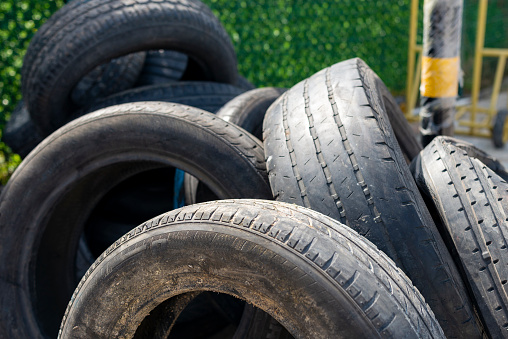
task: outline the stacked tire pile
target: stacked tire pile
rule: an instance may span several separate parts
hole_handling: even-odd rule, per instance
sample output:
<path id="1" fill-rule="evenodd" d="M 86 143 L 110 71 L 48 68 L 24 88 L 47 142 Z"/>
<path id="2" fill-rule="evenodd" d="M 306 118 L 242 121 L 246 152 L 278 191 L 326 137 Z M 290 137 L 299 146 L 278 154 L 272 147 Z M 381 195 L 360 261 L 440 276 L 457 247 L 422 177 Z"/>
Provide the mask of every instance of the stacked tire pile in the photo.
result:
<path id="1" fill-rule="evenodd" d="M 27 155 L 0 195 L 0 226 L 3 236 L 0 248 L 0 334 L 7 338 L 119 338 L 263 338 L 408 337 L 441 338 L 508 337 L 506 243 L 507 174 L 499 162 L 471 145 L 440 136 L 422 151 L 410 128 L 381 79 L 360 59 L 346 60 L 320 71 L 289 89 L 267 88 L 254 89 L 236 72 L 236 59 L 229 37 L 210 10 L 197 0 L 75 0 L 61 9 L 35 34 L 23 64 L 23 99 L 9 125 L 10 145 Z"/>

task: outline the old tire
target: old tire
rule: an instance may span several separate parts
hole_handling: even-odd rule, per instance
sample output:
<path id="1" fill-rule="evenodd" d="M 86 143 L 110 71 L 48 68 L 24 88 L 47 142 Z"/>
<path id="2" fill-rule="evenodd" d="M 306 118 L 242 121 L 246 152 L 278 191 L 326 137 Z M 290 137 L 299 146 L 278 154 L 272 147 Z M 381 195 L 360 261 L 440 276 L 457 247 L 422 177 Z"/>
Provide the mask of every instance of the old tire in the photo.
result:
<path id="1" fill-rule="evenodd" d="M 75 259 L 79 241 L 94 209 L 105 195 L 124 181 L 138 174 L 161 168 L 176 167 L 192 174 L 207 185 L 219 198 L 252 197 L 270 199 L 271 195 L 266 176 L 262 145 L 251 135 L 207 112 L 187 106 L 164 103 L 139 103 L 114 106 L 75 120 L 58 130 L 36 147 L 16 170 L 0 196 L 0 227 L 4 239 L 9 239 L 0 249 L 0 259 L 4 264 L 0 267 L 1 287 L 0 301 L 3 306 L 0 315 L 0 337 L 11 338 L 17 337 L 26 338 L 54 337 L 66 306 L 78 281 Z M 214 152 L 202 151 L 213 146 Z"/>
<path id="2" fill-rule="evenodd" d="M 506 284 L 508 280 L 508 257 L 506 250 L 508 243 L 508 232 L 506 232 L 506 222 L 508 215 L 506 208 L 508 185 L 485 164 L 469 155 L 468 152 L 454 145 L 449 138 L 438 136 L 429 143 L 412 165 L 414 175 L 420 187 L 430 198 L 438 212 L 444 226 L 443 232 L 452 252 L 456 254 L 456 258 L 468 286 L 475 299 L 478 310 L 487 330 L 492 338 L 508 338 L 508 300 L 506 292 Z"/>
<path id="3" fill-rule="evenodd" d="M 335 337 L 360 338 L 384 337 L 401 338 L 444 338 L 443 334 L 430 309 L 405 275 L 380 251 L 343 225 L 318 213 L 297 206 L 276 202 L 254 200 L 222 201 L 190 206 L 161 215 L 139 226 L 124 236 L 107 250 L 94 264 L 78 286 L 63 318 L 60 337 L 91 337 L 95 338 L 132 337 L 136 338 L 142 328 L 145 334 L 168 330 L 179 310 L 185 306 L 186 298 L 196 291 L 212 291 L 232 295 L 268 312 L 296 338 L 331 338 Z M 167 324 L 151 320 L 158 312 L 174 318 L 166 317 Z M 153 328 L 147 328 L 146 323 L 155 324 Z"/>
<path id="4" fill-rule="evenodd" d="M 397 133 L 392 130 L 379 88 L 384 86 L 375 73 L 360 59 L 352 59 L 334 65 L 319 72 L 288 90 L 270 107 L 264 121 L 264 144 L 270 183 L 274 195 L 278 201 L 284 201 L 311 208 L 342 222 L 370 240 L 390 257 L 407 274 L 429 303 L 447 336 L 454 337 L 480 337 L 480 332 L 476 324 L 471 304 L 458 271 L 431 217 L 417 188 L 395 137 Z"/>
<path id="5" fill-rule="evenodd" d="M 124 3 L 117 0 L 76 0 L 63 7 L 43 25 L 44 29 L 39 30 L 32 40 L 26 54 L 22 70 L 22 90 L 30 113 L 34 121 L 43 133 L 47 135 L 60 126 L 74 109 L 69 93 L 86 74 L 99 65 L 126 54 L 153 49 L 169 49 L 184 53 L 200 68 L 200 72 L 207 80 L 234 84 L 238 76 L 236 65 L 236 56 L 229 36 L 208 7 L 196 0 L 174 0 L 159 2 Z"/>

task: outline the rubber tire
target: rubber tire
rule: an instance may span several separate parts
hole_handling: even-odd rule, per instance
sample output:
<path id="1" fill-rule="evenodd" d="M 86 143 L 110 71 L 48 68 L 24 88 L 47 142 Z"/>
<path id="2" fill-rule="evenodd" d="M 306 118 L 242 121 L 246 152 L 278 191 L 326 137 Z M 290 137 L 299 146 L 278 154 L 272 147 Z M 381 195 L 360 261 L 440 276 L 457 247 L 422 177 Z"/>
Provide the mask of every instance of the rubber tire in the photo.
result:
<path id="1" fill-rule="evenodd" d="M 99 100 L 90 106 L 83 108 L 77 111 L 71 116 L 69 121 L 76 119 L 85 114 L 93 112 L 100 109 L 119 104 L 144 101 L 162 101 L 182 104 L 202 109 L 213 113 L 217 111 L 226 103 L 238 95 L 242 94 L 244 91 L 233 85 L 207 82 L 179 82 L 170 84 L 158 85 L 137 88 L 118 93 L 107 98 Z M 3 139 L 11 148 L 23 158 L 39 144 L 45 138 L 39 133 L 25 106 L 22 110 L 20 105 L 14 111 L 5 129 Z"/>
<path id="2" fill-rule="evenodd" d="M 32 118 L 42 132 L 47 135 L 63 124 L 74 109 L 69 95 L 71 90 L 86 74 L 99 65 L 118 57 L 139 51 L 155 49 L 167 49 L 174 50 L 187 54 L 200 69 L 200 74 L 207 80 L 234 84 L 238 76 L 235 52 L 229 36 L 218 20 L 207 6 L 197 0 L 171 0 L 160 2 L 122 2 L 118 0 L 76 0 L 63 7 L 53 15 L 33 37 L 24 60 L 22 71 L 22 91 Z"/>
<path id="3" fill-rule="evenodd" d="M 157 306 L 179 294 L 205 290 L 230 294 L 266 311 L 282 324 L 295 338 L 369 338 L 373 337 L 414 338 L 445 338 L 443 333 L 429 308 L 411 282 L 382 252 L 343 225 L 314 211 L 285 203 L 254 200 L 213 202 L 190 206 L 161 215 L 137 227 L 114 244 L 95 262 L 78 286 L 64 316 L 59 337 L 91 337 L 95 338 L 132 337 L 143 320 Z"/>
<path id="4" fill-rule="evenodd" d="M 187 66 L 188 60 L 187 55 L 175 51 L 165 50 L 152 50 L 147 52 L 147 54 L 143 68 L 137 84 L 139 86 L 144 86 L 160 84 L 179 81 L 182 77 Z"/>
<path id="5" fill-rule="evenodd" d="M 0 338 L 26 338 L 55 337 L 63 313 L 77 283 L 74 264 L 74 258 L 84 223 L 104 195 L 120 183 L 136 174 L 153 169 L 171 166 L 179 168 L 194 175 L 207 185 L 220 199 L 250 197 L 268 199 L 272 198 L 267 180 L 262 146 L 255 137 L 233 125 L 226 123 L 208 112 L 174 103 L 146 103 L 118 105 L 82 117 L 61 128 L 36 147 L 16 170 L 0 195 L 0 228 L 5 241 L 0 248 L 0 281 L 1 290 Z"/>
<path id="6" fill-rule="evenodd" d="M 222 106 L 240 94 L 244 93 L 244 90 L 233 85 L 210 82 L 175 82 L 136 88 L 122 92 L 96 102 L 92 105 L 76 112 L 72 116 L 72 120 L 82 115 L 107 107 L 120 104 L 144 101 L 161 101 L 177 103 L 199 108 L 213 113 L 217 112 Z"/>
<path id="7" fill-rule="evenodd" d="M 505 229 L 508 212 L 506 205 L 508 185 L 481 161 L 469 156 L 468 152 L 456 146 L 447 138 L 438 136 L 428 145 L 414 161 L 413 172 L 421 189 L 431 198 L 440 215 L 451 251 L 457 254 L 457 260 L 460 264 L 465 281 L 474 296 L 480 315 L 491 338 L 508 338 L 508 299 L 505 286 L 508 279 L 508 257 L 506 250 L 508 243 L 508 234 Z M 498 184 L 494 183 L 497 176 Z"/>
<path id="8" fill-rule="evenodd" d="M 499 110 L 496 116 L 492 132 L 492 137 L 493 143 L 496 148 L 503 148 L 506 142 L 506 140 L 504 140 L 504 134 L 505 126 L 507 123 L 508 114 L 508 110 L 506 109 L 502 109 L 504 110 Z"/>
<path id="9" fill-rule="evenodd" d="M 264 121 L 264 145 L 271 188 L 276 200 L 288 202 L 314 209 L 347 225 L 370 240 L 390 257 L 410 278 L 426 299 L 448 337 L 478 337 L 482 334 L 477 327 L 468 295 L 455 265 L 427 209 L 401 152 L 378 89 L 383 83 L 372 70 L 359 58 L 341 62 L 319 72 L 288 90 L 270 107 Z"/>
<path id="10" fill-rule="evenodd" d="M 246 130 L 257 138 L 262 139 L 262 129 L 264 117 L 267 109 L 278 97 L 286 91 L 286 89 L 269 87 L 250 90 L 240 95 L 227 102 L 215 115 Z M 186 206 L 200 202 L 204 202 L 217 199 L 209 189 L 200 185 L 198 180 L 186 172 L 184 179 L 184 189 L 185 199 Z"/>
<path id="11" fill-rule="evenodd" d="M 259 88 L 248 91 L 236 97 L 224 105 L 216 114 L 216 115 L 224 120 L 235 124 L 243 128 L 248 131 L 259 139 L 262 139 L 262 129 L 264 117 L 269 106 L 287 90 L 287 89 L 270 87 L 266 87 L 264 88 Z"/>
<path id="12" fill-rule="evenodd" d="M 14 153 L 18 154 L 22 158 L 26 157 L 26 156 L 43 138 L 38 131 L 31 119 L 27 109 L 22 99 L 16 106 L 5 126 L 4 130 L 2 132 L 2 139 L 11 149 Z"/>
<path id="13" fill-rule="evenodd" d="M 105 64 L 99 65 L 81 79 L 71 92 L 71 100 L 78 106 L 84 106 L 94 101 L 134 87 L 141 73 L 145 59 L 146 52 L 140 52 L 136 53 L 132 53 L 122 57 L 114 59 Z"/>

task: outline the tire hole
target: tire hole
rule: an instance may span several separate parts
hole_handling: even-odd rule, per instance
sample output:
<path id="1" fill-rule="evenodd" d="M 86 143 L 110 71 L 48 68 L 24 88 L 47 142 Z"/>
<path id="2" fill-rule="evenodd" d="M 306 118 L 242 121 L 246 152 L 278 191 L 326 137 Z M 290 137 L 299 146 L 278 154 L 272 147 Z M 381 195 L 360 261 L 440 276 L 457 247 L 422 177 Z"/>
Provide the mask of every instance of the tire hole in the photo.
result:
<path id="1" fill-rule="evenodd" d="M 488 246 L 493 242 L 491 241 L 487 241 L 486 244 Z"/>
<path id="2" fill-rule="evenodd" d="M 487 289 L 488 292 L 492 292 L 494 289 L 495 288 L 491 287 Z"/>
<path id="3" fill-rule="evenodd" d="M 507 283 L 507 280 L 504 280 L 501 282 L 503 285 Z"/>
<path id="4" fill-rule="evenodd" d="M 493 264 L 497 264 L 499 261 L 499 259 L 495 259 L 493 262 Z"/>
<path id="5" fill-rule="evenodd" d="M 476 249 L 472 249 L 474 250 L 471 252 L 476 253 L 480 250 L 478 248 L 474 248 Z"/>

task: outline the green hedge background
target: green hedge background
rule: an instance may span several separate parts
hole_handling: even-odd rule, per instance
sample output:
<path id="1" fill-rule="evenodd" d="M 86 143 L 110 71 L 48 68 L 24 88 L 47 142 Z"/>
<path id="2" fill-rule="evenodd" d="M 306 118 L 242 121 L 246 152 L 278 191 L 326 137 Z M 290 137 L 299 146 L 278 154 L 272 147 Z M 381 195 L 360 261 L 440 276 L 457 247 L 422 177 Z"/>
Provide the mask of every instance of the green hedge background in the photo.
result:
<path id="1" fill-rule="evenodd" d="M 327 66 L 352 57 L 361 57 L 376 71 L 395 95 L 403 94 L 405 86 L 410 12 L 410 0 L 375 1 L 371 0 L 260 0 L 254 1 L 204 0 L 219 18 L 229 33 L 236 48 L 240 72 L 257 86 L 270 86 L 289 87 Z M 21 99 L 20 86 L 20 72 L 23 56 L 33 34 L 57 9 L 64 5 L 64 0 L 1 0 L 0 5 L 0 107 L 0 131 L 4 126 L 17 102 Z M 486 47 L 508 47 L 508 24 L 504 18 L 508 17 L 508 0 L 490 0 L 489 5 Z M 466 86 L 471 71 L 478 0 L 465 0 L 464 9 L 463 67 L 466 74 Z M 21 160 L 0 141 L 0 183 L 4 183 Z M 496 64 L 491 60 L 486 62 L 484 77 L 487 84 Z M 420 0 L 419 33 L 421 37 L 422 4 Z"/>

